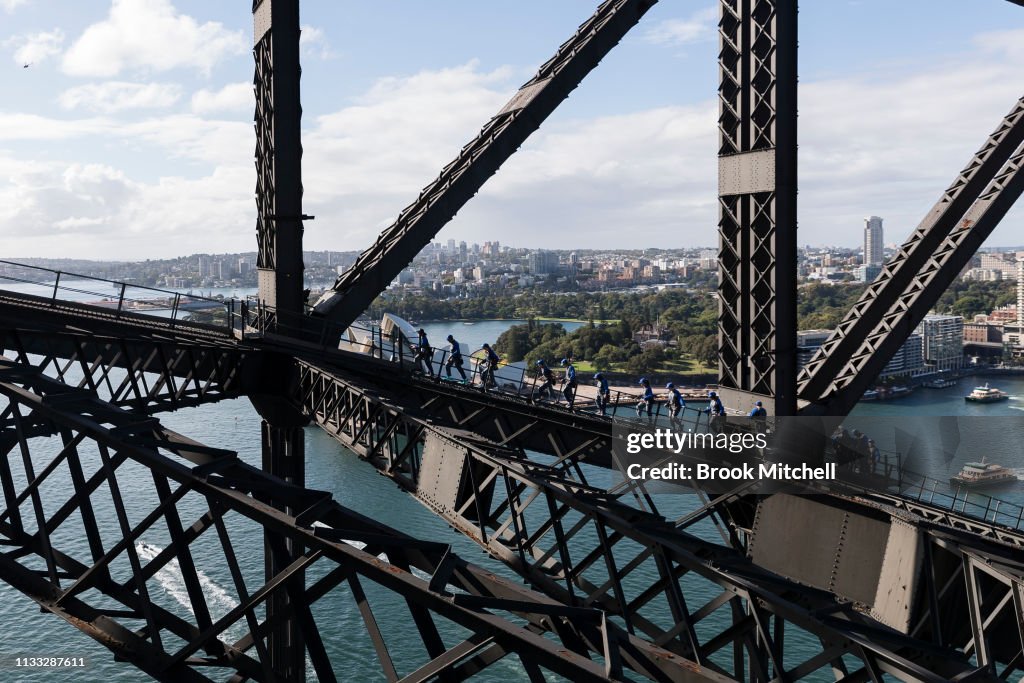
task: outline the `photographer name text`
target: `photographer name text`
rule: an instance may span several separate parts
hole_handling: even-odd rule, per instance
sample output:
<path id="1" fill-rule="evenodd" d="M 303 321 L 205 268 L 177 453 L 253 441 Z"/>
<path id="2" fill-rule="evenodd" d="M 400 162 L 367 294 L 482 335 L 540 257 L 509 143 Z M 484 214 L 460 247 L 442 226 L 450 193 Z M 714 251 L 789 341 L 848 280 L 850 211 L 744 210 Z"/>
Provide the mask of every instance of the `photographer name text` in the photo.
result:
<path id="1" fill-rule="evenodd" d="M 655 467 L 647 467 L 634 463 L 627 467 L 627 476 L 634 480 L 685 480 L 708 481 L 742 481 L 765 480 L 797 481 L 818 480 L 834 480 L 836 476 L 836 463 L 831 463 L 818 467 L 802 464 L 796 465 L 776 463 L 761 463 L 755 468 L 751 463 L 733 467 L 718 466 L 706 463 L 687 465 L 672 463 Z"/>

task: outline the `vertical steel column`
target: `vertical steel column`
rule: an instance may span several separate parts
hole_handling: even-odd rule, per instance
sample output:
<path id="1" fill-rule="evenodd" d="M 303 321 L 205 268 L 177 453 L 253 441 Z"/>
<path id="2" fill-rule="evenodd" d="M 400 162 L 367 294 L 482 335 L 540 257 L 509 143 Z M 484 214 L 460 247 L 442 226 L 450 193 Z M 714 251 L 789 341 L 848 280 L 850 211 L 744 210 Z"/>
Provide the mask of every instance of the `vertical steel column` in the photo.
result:
<path id="1" fill-rule="evenodd" d="M 268 623 L 272 624 L 268 641 L 268 652 L 272 666 L 287 681 L 304 681 L 306 668 L 305 644 L 298 615 L 291 610 L 288 591 L 277 591 L 268 598 L 266 606 Z M 264 471 L 297 486 L 304 487 L 304 432 L 301 426 L 277 426 L 264 419 L 261 425 L 262 467 Z M 303 553 L 303 547 L 296 547 L 293 540 L 265 531 L 264 536 L 265 568 L 268 581 L 284 570 Z M 304 582 L 304 572 L 297 572 L 293 580 Z M 272 499 L 264 501 L 276 507 L 282 507 Z M 298 512 L 285 509 L 291 514 Z"/>
<path id="2" fill-rule="evenodd" d="M 299 0 L 253 0 L 256 109 L 255 113 L 257 186 L 256 190 L 259 296 L 264 310 L 269 308 L 286 330 L 300 327 L 304 305 L 302 245 L 301 122 L 299 44 Z M 290 614 L 287 592 L 278 592 L 267 601 L 267 616 L 272 625 L 268 648 L 274 669 L 290 681 L 305 681 L 305 648 L 297 614 Z M 302 428 L 289 419 L 274 416 L 262 423 L 263 470 L 300 486 L 304 481 L 304 437 Z M 292 546 L 290 541 L 266 532 L 265 537 L 265 563 L 268 580 L 286 567 L 303 551 Z M 305 581 L 301 572 L 294 580 Z"/>
<path id="3" fill-rule="evenodd" d="M 720 385 L 727 408 L 746 410 L 759 398 L 772 415 L 793 415 L 796 410 L 796 234 L 797 0 L 721 0 L 719 71 L 720 75 L 719 102 L 719 331 Z"/>
<path id="4" fill-rule="evenodd" d="M 259 296 L 263 303 L 289 321 L 279 321 L 297 327 L 301 321 L 304 301 L 303 291 L 301 147 L 300 126 L 301 122 L 299 44 L 299 0 L 253 0 L 256 109 L 255 113 L 257 186 L 256 190 Z"/>

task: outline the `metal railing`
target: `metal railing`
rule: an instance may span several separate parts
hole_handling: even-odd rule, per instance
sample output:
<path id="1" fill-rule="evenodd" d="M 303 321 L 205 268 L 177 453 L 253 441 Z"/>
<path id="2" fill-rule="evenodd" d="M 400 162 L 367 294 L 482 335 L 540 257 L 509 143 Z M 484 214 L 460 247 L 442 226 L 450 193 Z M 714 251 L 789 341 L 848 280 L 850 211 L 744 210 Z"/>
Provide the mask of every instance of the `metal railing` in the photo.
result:
<path id="1" fill-rule="evenodd" d="M 986 522 L 997 524 L 1019 530 L 1024 530 L 1024 505 L 991 496 L 960 484 L 954 485 L 932 477 L 911 472 L 906 472 L 903 486 L 899 492 L 900 496 L 958 513 Z"/>
<path id="2" fill-rule="evenodd" d="M 1018 530 L 1024 528 L 1024 506 L 958 487 L 954 489 L 942 481 L 904 469 L 901 453 L 881 450 L 877 461 L 858 451 L 851 457 L 845 456 L 833 446 L 825 458 L 836 462 L 858 481 L 858 475 L 885 482 L 885 488 L 893 488 L 900 497 L 940 507 L 985 521 L 1004 525 Z M 256 301 L 252 305 L 232 311 L 231 316 L 245 314 L 243 327 L 260 332 L 276 332 L 301 336 L 327 350 L 339 350 L 339 340 L 347 336 L 357 341 L 343 341 L 375 358 L 396 363 L 402 370 L 418 374 L 417 381 L 448 382 L 447 373 L 442 374 L 450 358 L 450 350 L 434 348 L 428 359 L 416 362 L 416 344 L 399 331 L 392 335 L 386 334 L 379 323 L 372 322 L 344 327 L 329 324 L 315 318 L 305 319 L 312 324 L 301 329 L 281 322 L 270 309 Z M 603 416 L 610 419 L 626 419 L 693 430 L 714 429 L 714 419 L 705 408 L 692 405 L 706 400 L 692 399 L 673 418 L 667 397 L 656 396 L 648 414 L 646 405 L 638 411 L 641 394 L 621 389 L 612 389 Z M 549 408 L 602 416 L 599 404 L 591 396 L 575 397 L 570 407 L 556 381 L 546 396 L 538 396 L 542 384 L 539 373 L 530 367 L 517 368 L 519 375 L 508 376 L 509 364 L 500 364 L 498 369 L 507 373 L 498 379 L 498 386 L 486 388 L 507 397 L 515 397 L 535 403 L 542 403 Z M 456 370 L 454 383 L 484 390 L 484 366 L 471 355 L 464 382 Z M 727 418 L 746 416 L 740 411 L 728 411 Z M 429 365 L 429 374 L 424 371 L 424 361 Z"/>
<path id="3" fill-rule="evenodd" d="M 659 396 L 641 411 L 637 408 L 642 397 L 639 393 L 612 388 L 603 413 L 595 398 L 581 396 L 578 384 L 570 402 L 564 393 L 564 378 L 556 379 L 550 388 L 544 391 L 540 373 L 529 367 L 518 368 L 508 363 L 499 363 L 494 372 L 494 386 L 485 386 L 485 376 L 491 368 L 475 355 L 482 349 L 462 354 L 464 379 L 454 362 L 450 364 L 451 350 L 432 346 L 426 358 L 417 360 L 417 344 L 398 329 L 392 334 L 385 333 L 380 323 L 369 321 L 346 326 L 334 324 L 318 317 L 306 315 L 299 321 L 290 320 L 255 297 L 248 297 L 244 306 L 231 311 L 235 327 L 256 334 L 280 334 L 300 339 L 325 351 L 346 350 L 364 353 L 378 359 L 394 362 L 421 381 L 452 382 L 463 386 L 474 387 L 568 411 L 594 413 L 608 418 L 645 420 L 656 422 L 665 419 L 672 420 L 668 396 Z M 683 422 L 688 416 L 698 426 L 703 418 L 711 419 L 706 411 L 686 405 L 673 420 Z M 706 403 L 706 399 L 690 398 L 691 402 Z M 734 410 L 730 415 L 742 415 Z"/>
<path id="4" fill-rule="evenodd" d="M 74 304 L 100 307 L 118 319 L 125 313 L 149 315 L 168 310 L 170 316 L 156 316 L 174 323 L 188 319 L 178 317 L 193 310 L 210 310 L 225 313 L 221 322 L 218 316 L 213 316 L 212 326 L 233 330 L 234 310 L 240 303 L 234 299 L 217 299 L 167 290 L 3 260 L 0 261 L 5 268 L 0 274 L 0 290 L 4 281 L 37 286 L 49 293 L 16 292 L 46 299 L 51 307 L 60 304 Z M 79 300 L 82 295 L 98 298 L 91 301 Z M 92 282 L 110 286 L 103 291 Z M 73 297 L 61 297 L 62 292 Z"/>

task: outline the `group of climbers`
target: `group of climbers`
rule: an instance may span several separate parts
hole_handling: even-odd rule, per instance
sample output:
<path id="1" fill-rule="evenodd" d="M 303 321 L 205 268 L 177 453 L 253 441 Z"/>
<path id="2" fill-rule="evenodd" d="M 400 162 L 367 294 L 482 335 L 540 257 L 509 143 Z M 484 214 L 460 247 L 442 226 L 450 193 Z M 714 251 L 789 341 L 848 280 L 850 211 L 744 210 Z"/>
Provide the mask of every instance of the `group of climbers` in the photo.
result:
<path id="1" fill-rule="evenodd" d="M 535 362 L 538 383 L 530 395 L 531 400 L 548 399 L 558 403 L 563 398 L 570 409 L 575 407 L 578 384 L 577 371 L 571 357 L 561 358 L 559 364 L 564 372 L 559 378 L 543 358 Z M 497 387 L 495 372 L 502 360 L 488 343 L 484 343 L 481 349 L 484 355 L 477 368 L 481 381 L 481 388 L 485 391 Z M 425 330 L 419 328 L 414 361 L 417 370 L 425 369 L 426 376 L 441 379 L 440 369 L 435 376 L 432 366 L 434 350 L 430 345 Z M 453 366 L 464 382 L 468 381 L 464 366 L 462 350 L 458 341 L 450 333 L 446 339 L 450 345 L 443 363 L 446 379 L 450 379 Z M 639 380 L 641 394 L 636 405 L 637 417 L 654 417 L 654 405 L 659 401 L 650 382 L 645 376 Z M 672 381 L 665 385 L 668 414 L 673 424 L 678 423 L 687 406 L 685 397 Z M 606 415 L 611 401 L 611 392 L 608 380 L 601 371 L 592 375 L 596 388 L 595 406 L 601 415 Z M 716 390 L 707 393 L 708 406 L 700 411 L 714 420 L 725 417 L 728 413 Z M 767 418 L 767 413 L 761 401 L 757 401 L 747 416 L 756 419 Z M 555 384 L 560 383 L 560 391 L 556 391 Z"/>
<path id="2" fill-rule="evenodd" d="M 578 384 L 576 369 L 570 358 L 562 358 L 559 363 L 564 369 L 564 373 L 561 379 L 561 393 L 570 408 L 574 406 Z M 554 398 L 554 389 L 555 377 L 553 372 L 547 365 L 544 359 L 538 359 L 536 363 L 539 375 L 539 379 L 543 380 L 540 386 L 533 391 L 531 399 L 535 400 L 542 397 Z"/>
<path id="3" fill-rule="evenodd" d="M 495 372 L 499 366 L 501 359 L 488 343 L 484 343 L 481 349 L 484 353 L 484 357 L 478 367 L 482 388 L 486 390 L 496 387 Z M 414 358 L 414 364 L 417 370 L 425 370 L 425 374 L 431 378 L 435 377 L 432 366 L 435 349 L 431 347 L 425 330 L 421 328 L 417 330 L 416 354 Z M 467 381 L 462 352 L 460 344 L 450 333 L 445 339 L 449 344 L 447 358 L 444 362 L 445 378 L 450 380 L 453 366 L 461 377 L 463 383 Z M 440 369 L 436 376 L 440 380 Z"/>

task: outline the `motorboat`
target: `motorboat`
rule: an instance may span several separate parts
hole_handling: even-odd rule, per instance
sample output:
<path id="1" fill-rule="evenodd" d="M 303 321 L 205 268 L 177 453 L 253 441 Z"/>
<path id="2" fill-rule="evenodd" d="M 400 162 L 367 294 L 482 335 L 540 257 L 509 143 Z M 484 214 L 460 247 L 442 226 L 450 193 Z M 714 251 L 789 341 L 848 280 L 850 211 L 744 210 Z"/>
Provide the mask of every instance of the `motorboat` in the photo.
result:
<path id="1" fill-rule="evenodd" d="M 991 403 L 1006 400 L 1010 397 L 1008 394 L 998 389 L 992 388 L 986 383 L 984 386 L 975 388 L 970 394 L 964 397 L 965 401 L 979 403 Z"/>
<path id="2" fill-rule="evenodd" d="M 984 458 L 979 462 L 967 462 L 959 473 L 950 478 L 950 484 L 976 488 L 1009 483 L 1019 481 L 1015 472 L 1001 465 L 986 462 Z"/>

